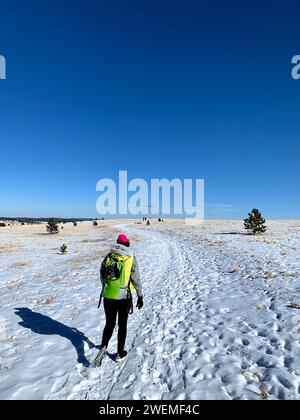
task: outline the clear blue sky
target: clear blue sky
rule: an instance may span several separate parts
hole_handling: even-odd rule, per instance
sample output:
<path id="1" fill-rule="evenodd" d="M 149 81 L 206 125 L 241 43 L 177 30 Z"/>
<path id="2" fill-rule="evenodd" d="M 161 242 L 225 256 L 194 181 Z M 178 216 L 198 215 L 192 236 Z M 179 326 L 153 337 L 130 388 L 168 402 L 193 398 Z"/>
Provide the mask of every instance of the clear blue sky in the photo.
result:
<path id="1" fill-rule="evenodd" d="M 0 131 L 1 153 L 0 180 L 0 215 L 87 217 L 96 216 L 95 204 L 98 194 L 95 190 L 96 182 L 103 177 L 116 178 L 119 169 L 128 169 L 129 177 L 158 178 L 164 177 L 205 178 L 207 217 L 241 218 L 253 207 L 261 208 L 267 218 L 300 218 L 299 158 L 300 82 L 291 78 L 291 57 L 300 53 L 300 6 L 298 1 L 227 1 L 155 0 L 147 1 L 117 0 L 27 1 L 3 0 L 0 12 L 0 54 L 7 58 L 7 80 L 0 80 Z"/>

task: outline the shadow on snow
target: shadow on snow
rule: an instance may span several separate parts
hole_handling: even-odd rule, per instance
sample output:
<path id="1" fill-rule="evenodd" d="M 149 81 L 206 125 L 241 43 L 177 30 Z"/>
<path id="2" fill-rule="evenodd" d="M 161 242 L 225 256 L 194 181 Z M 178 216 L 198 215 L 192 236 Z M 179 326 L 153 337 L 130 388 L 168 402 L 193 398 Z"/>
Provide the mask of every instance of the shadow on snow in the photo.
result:
<path id="1" fill-rule="evenodd" d="M 84 351 L 84 341 L 88 344 L 89 348 L 93 348 L 96 347 L 83 333 L 75 328 L 70 327 L 56 321 L 49 317 L 33 311 L 28 308 L 15 308 L 16 312 L 14 313 L 19 316 L 22 320 L 19 325 L 30 330 L 35 333 L 43 335 L 58 335 L 69 340 L 74 347 L 77 353 L 77 361 L 85 366 L 89 366 L 90 364 L 88 360 L 86 359 Z"/>

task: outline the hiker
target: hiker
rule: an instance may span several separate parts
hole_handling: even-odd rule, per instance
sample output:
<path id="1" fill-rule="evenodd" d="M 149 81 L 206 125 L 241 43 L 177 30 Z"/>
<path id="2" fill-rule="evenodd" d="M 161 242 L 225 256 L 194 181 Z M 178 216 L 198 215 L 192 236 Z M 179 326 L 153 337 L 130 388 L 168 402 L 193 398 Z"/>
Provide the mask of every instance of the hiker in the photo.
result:
<path id="1" fill-rule="evenodd" d="M 124 348 L 126 338 L 128 314 L 133 312 L 132 294 L 135 288 L 138 297 L 136 306 L 140 310 L 143 306 L 143 301 L 142 290 L 138 266 L 136 258 L 129 248 L 130 242 L 126 235 L 122 234 L 117 239 L 117 243 L 111 249 L 109 253 L 102 262 L 100 270 L 100 276 L 103 287 L 99 304 L 101 303 L 101 297 L 103 297 L 104 309 L 106 317 L 106 324 L 103 333 L 100 351 L 95 360 L 97 366 L 100 364 L 107 351 L 107 347 L 114 330 L 117 316 L 118 316 L 118 344 L 116 361 L 120 361 L 127 356 L 127 352 Z"/>

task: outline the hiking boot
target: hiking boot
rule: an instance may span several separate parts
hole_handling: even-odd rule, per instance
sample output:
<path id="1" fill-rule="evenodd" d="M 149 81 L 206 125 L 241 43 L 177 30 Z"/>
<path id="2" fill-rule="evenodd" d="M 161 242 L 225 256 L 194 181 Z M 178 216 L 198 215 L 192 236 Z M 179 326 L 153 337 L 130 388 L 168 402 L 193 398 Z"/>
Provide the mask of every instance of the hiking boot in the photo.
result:
<path id="1" fill-rule="evenodd" d="M 97 355 L 92 364 L 95 367 L 99 367 L 101 365 L 102 361 L 106 355 L 107 354 L 107 350 L 106 346 L 102 346 L 104 347 L 101 347 Z"/>
<path id="2" fill-rule="evenodd" d="M 127 351 L 125 350 L 118 352 L 116 358 L 116 362 L 119 362 L 124 360 L 125 359 L 127 355 Z"/>

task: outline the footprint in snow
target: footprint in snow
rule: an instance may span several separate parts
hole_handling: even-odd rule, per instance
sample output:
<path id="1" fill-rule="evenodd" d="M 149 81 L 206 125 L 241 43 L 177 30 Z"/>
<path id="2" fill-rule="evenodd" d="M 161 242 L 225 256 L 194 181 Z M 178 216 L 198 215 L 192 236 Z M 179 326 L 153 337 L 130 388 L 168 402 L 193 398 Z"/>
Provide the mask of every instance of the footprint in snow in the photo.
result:
<path id="1" fill-rule="evenodd" d="M 130 375 L 127 381 L 123 384 L 122 388 L 125 389 L 129 388 L 132 385 L 136 378 L 135 374 L 131 374 L 133 375 Z"/>

